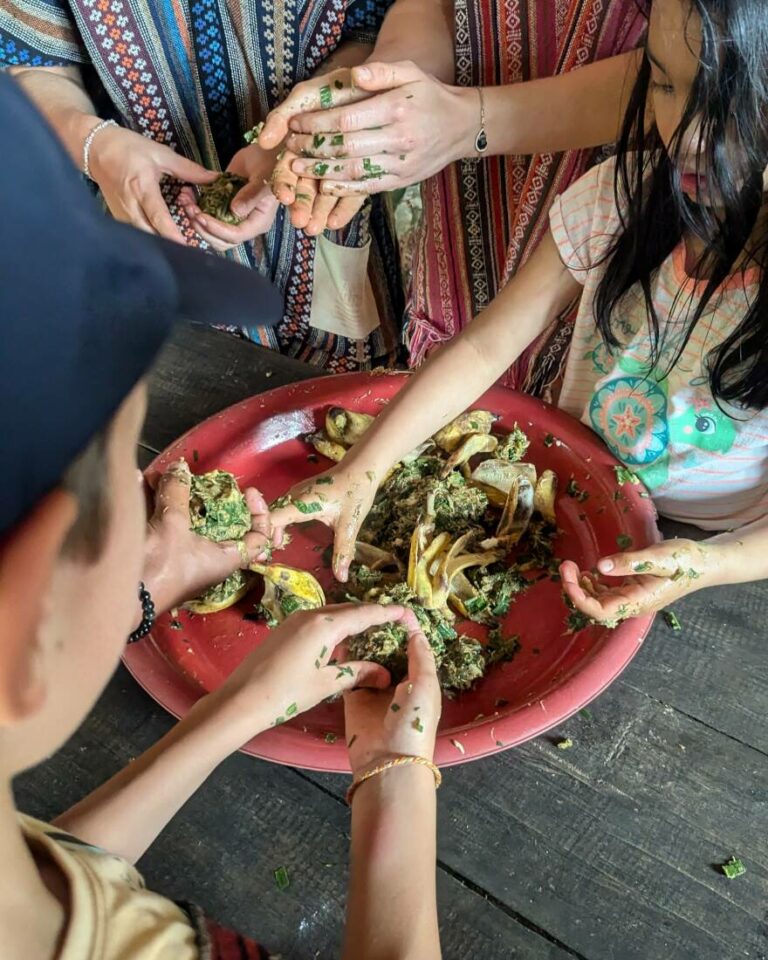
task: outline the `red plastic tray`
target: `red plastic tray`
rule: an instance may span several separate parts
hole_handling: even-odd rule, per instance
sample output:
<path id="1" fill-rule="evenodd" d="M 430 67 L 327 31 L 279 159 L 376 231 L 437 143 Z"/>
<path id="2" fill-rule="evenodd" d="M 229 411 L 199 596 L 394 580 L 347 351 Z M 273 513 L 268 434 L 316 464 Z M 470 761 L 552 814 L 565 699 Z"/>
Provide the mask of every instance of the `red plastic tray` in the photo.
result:
<path id="1" fill-rule="evenodd" d="M 464 762 L 522 743 L 556 725 L 599 695 L 628 665 L 650 628 L 651 616 L 627 621 L 614 630 L 593 626 L 574 635 L 567 634 L 560 584 L 546 579 L 535 584 L 513 604 L 506 626 L 520 635 L 522 648 L 512 662 L 497 666 L 470 691 L 445 701 L 435 757 L 441 766 Z M 323 377 L 286 386 L 248 399 L 207 420 L 184 435 L 155 460 L 147 472 L 161 471 L 182 455 L 196 473 L 218 468 L 234 472 L 242 486 L 256 485 L 270 502 L 297 481 L 324 470 L 329 463 L 309 461 L 310 447 L 300 438 L 321 425 L 329 404 L 376 414 L 403 385 L 405 374 L 362 374 Z M 600 556 L 617 551 L 617 535 L 628 534 L 637 548 L 659 540 L 653 503 L 640 495 L 643 488 L 629 484 L 618 487 L 613 467 L 618 463 L 588 428 L 542 401 L 496 386 L 474 405 L 502 415 L 497 427 L 511 429 L 516 420 L 532 440 L 527 457 L 540 469 L 553 468 L 561 481 L 556 513 L 562 533 L 556 544 L 556 554 L 590 569 Z M 169 616 L 160 617 L 150 637 L 126 649 L 124 661 L 135 678 L 156 701 L 177 717 L 182 717 L 202 694 L 216 688 L 266 633 L 265 624 L 242 619 L 255 600 L 254 594 L 229 610 L 206 617 L 180 611 L 182 630 L 171 629 Z M 265 731 L 244 747 L 245 752 L 265 759 L 315 770 L 348 771 L 341 703 L 320 706 L 274 730 Z M 321 563 L 321 550 L 331 542 L 331 532 L 316 521 L 293 528 L 293 543 L 279 555 L 282 562 L 312 571 L 327 591 L 333 588 L 332 574 Z M 583 502 L 568 496 L 564 490 L 571 476 L 590 496 Z M 542 440 L 550 433 L 559 441 L 547 447 Z"/>

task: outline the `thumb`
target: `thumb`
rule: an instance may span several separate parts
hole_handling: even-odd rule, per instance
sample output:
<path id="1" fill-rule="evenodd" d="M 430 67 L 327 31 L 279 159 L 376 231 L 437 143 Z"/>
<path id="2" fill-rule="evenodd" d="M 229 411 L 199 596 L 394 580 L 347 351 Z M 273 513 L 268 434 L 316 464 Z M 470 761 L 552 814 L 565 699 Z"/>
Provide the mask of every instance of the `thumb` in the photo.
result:
<path id="1" fill-rule="evenodd" d="M 680 570 L 678 560 L 670 554 L 663 554 L 647 550 L 641 550 L 612 555 L 600 559 L 597 564 L 598 571 L 605 575 L 622 577 L 642 574 L 660 577 L 671 577 Z"/>
<path id="2" fill-rule="evenodd" d="M 406 84 L 423 80 L 425 76 L 422 70 L 410 61 L 401 61 L 394 63 L 368 63 L 364 65 L 354 67 L 352 71 L 353 82 L 359 87 L 367 91 L 380 91 L 392 89 Z"/>
<path id="3" fill-rule="evenodd" d="M 267 117 L 258 139 L 258 144 L 262 149 L 269 150 L 274 149 L 284 140 L 288 133 L 288 122 L 296 111 L 291 109 L 289 94 L 288 100 L 283 104 L 270 112 Z"/>
<path id="4" fill-rule="evenodd" d="M 249 181 L 235 196 L 230 205 L 233 212 L 242 219 L 246 219 L 257 207 L 264 205 L 271 206 L 270 201 L 274 200 L 274 207 L 278 203 L 274 198 L 270 187 L 259 181 Z"/>
<path id="5" fill-rule="evenodd" d="M 188 516 L 190 497 L 191 472 L 185 460 L 181 459 L 170 466 L 162 475 L 158 481 L 155 498 L 155 518 L 159 520 L 168 513 L 180 513 Z"/>
<path id="6" fill-rule="evenodd" d="M 361 687 L 379 689 L 387 689 L 391 684 L 391 675 L 386 668 L 376 663 L 368 661 L 351 661 L 326 668 L 336 670 L 337 684 L 336 690 L 341 692 Z"/>
<path id="7" fill-rule="evenodd" d="M 193 161 L 169 149 L 169 154 L 164 164 L 164 171 L 180 180 L 191 183 L 204 184 L 213 182 L 219 175 L 216 171 L 212 171 Z"/>

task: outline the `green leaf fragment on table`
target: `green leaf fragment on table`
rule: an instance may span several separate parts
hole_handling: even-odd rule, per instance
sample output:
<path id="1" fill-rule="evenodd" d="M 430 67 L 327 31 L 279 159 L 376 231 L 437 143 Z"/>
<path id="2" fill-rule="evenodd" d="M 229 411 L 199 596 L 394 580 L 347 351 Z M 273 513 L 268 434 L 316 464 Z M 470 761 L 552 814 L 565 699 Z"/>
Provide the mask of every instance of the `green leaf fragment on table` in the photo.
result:
<path id="1" fill-rule="evenodd" d="M 326 743 L 331 744 L 335 743 L 338 738 L 336 734 L 332 732 L 326 732 L 324 739 Z"/>
<path id="2" fill-rule="evenodd" d="M 727 862 L 721 865 L 722 872 L 724 873 L 727 878 L 732 879 L 740 876 L 746 874 L 746 868 L 741 859 L 734 856 L 732 856 Z"/>
<path id="3" fill-rule="evenodd" d="M 681 624 L 675 613 L 671 611 L 663 611 L 663 617 L 665 622 L 668 627 L 675 632 L 680 632 L 682 628 Z"/>
<path id="4" fill-rule="evenodd" d="M 562 750 L 566 750 L 572 748 L 574 744 L 572 738 L 564 738 L 559 740 L 556 745 L 558 749 Z"/>
<path id="5" fill-rule="evenodd" d="M 286 712 L 286 716 L 290 717 L 298 713 L 298 708 L 297 703 L 294 702 L 287 707 Z"/>
<path id="6" fill-rule="evenodd" d="M 547 433 L 543 439 L 543 443 L 545 447 L 551 447 L 555 442 L 555 438 L 551 433 Z"/>
<path id="7" fill-rule="evenodd" d="M 624 534 L 619 534 L 616 538 L 616 542 L 618 546 L 621 550 L 625 550 L 630 548 L 633 543 L 633 539 L 630 535 Z"/>
<path id="8" fill-rule="evenodd" d="M 572 477 L 569 481 L 566 487 L 566 492 L 569 497 L 576 499 L 580 502 L 586 501 L 589 497 L 589 492 L 582 490 L 576 480 Z"/>
<path id="9" fill-rule="evenodd" d="M 590 710 L 586 708 L 584 708 L 579 711 L 579 715 L 583 717 L 584 719 L 588 720 L 592 720 L 592 714 Z"/>
<path id="10" fill-rule="evenodd" d="M 640 485 L 640 478 L 624 465 L 615 465 L 614 470 L 616 475 L 616 479 L 619 484 L 624 484 L 629 483 L 635 485 Z"/>
<path id="11" fill-rule="evenodd" d="M 278 890 L 282 892 L 288 888 L 290 884 L 290 882 L 287 870 L 283 865 L 274 871 L 275 882 Z"/>
<path id="12" fill-rule="evenodd" d="M 296 500 L 292 502 L 300 512 L 305 515 L 320 512 L 322 511 L 322 505 L 317 502 L 307 502 L 300 500 Z"/>

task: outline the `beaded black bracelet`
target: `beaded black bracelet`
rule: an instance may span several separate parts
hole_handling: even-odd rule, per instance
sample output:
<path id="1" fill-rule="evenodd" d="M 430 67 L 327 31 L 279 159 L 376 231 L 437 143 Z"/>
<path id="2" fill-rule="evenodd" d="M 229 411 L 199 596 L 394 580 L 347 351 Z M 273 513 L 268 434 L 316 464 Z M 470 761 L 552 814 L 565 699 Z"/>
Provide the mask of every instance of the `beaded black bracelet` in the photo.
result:
<path id="1" fill-rule="evenodd" d="M 134 643 L 148 635 L 154 624 L 156 618 L 155 607 L 150 594 L 142 581 L 139 585 L 139 597 L 142 607 L 142 619 L 139 625 L 129 636 L 127 640 L 128 644 Z"/>

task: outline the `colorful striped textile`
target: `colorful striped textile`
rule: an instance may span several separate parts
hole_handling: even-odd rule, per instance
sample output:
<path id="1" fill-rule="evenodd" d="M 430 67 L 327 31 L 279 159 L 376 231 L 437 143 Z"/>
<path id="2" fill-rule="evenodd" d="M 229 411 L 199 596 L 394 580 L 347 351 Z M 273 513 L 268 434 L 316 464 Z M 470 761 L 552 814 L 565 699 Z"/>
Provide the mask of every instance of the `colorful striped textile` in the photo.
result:
<path id="1" fill-rule="evenodd" d="M 343 41 L 372 41 L 392 0 L 5 0 L 0 6 L 0 66 L 79 66 L 102 116 L 114 116 L 124 125 L 212 169 L 223 169 L 243 143 L 241 135 L 284 99 L 296 83 L 312 75 Z M 283 322 L 273 330 L 243 323 L 242 335 L 298 358 L 340 372 L 390 362 L 398 346 L 403 299 L 395 246 L 381 199 L 374 199 L 344 231 L 326 233 L 327 238 L 342 246 L 360 248 L 370 243 L 369 274 L 381 325 L 362 341 L 319 330 L 309 325 L 316 241 L 293 229 L 282 208 L 269 234 L 230 252 L 230 256 L 270 276 L 285 293 L 286 310 Z M 166 184 L 166 198 L 191 244 L 201 242 L 174 203 L 179 184 Z"/>
<path id="2" fill-rule="evenodd" d="M 463 160 L 423 184 L 424 221 L 413 259 L 413 281 L 407 304 L 407 336 L 413 365 L 419 364 L 433 348 L 457 334 L 490 302 L 512 273 L 529 257 L 547 228 L 547 213 L 555 197 L 593 162 L 593 151 L 574 151 L 556 155 L 510 156 Z M 455 0 L 456 83 L 463 86 L 494 86 L 559 74 L 636 47 L 646 27 L 635 0 Z M 504 383 L 541 395 L 560 374 L 567 350 L 571 324 L 556 324 L 526 351 L 506 375 Z"/>

